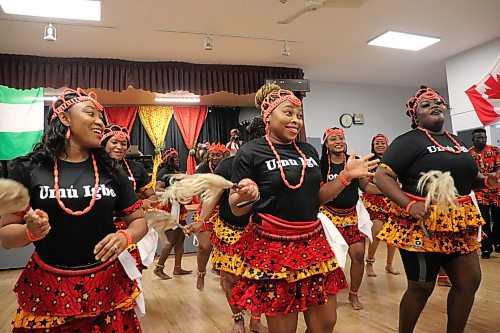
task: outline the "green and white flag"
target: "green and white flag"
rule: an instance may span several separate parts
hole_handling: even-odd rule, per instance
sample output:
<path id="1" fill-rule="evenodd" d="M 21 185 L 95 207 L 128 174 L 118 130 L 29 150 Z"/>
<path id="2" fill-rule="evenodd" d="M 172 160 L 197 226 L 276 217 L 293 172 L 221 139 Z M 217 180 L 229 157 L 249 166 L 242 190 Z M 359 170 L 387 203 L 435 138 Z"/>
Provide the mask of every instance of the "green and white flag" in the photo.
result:
<path id="1" fill-rule="evenodd" d="M 24 90 L 19 90 L 0 85 L 0 160 L 9 160 L 26 154 L 32 151 L 33 147 L 40 139 L 43 133 L 44 121 L 44 104 L 43 100 L 44 94 L 43 88 Z"/>

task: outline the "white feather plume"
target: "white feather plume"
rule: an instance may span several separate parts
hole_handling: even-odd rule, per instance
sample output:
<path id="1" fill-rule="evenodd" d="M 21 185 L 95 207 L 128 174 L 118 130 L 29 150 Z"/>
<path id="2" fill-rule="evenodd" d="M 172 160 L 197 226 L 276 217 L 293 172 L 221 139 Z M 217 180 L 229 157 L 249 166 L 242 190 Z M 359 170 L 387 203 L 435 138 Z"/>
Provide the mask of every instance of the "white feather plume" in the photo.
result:
<path id="1" fill-rule="evenodd" d="M 178 175 L 173 176 L 170 180 L 171 185 L 167 188 L 162 196 L 164 203 L 176 201 L 182 203 L 191 201 L 194 196 L 201 195 L 202 200 L 206 201 L 217 195 L 221 191 L 232 188 L 235 184 L 218 175 L 206 173 L 208 174 Z"/>
<path id="2" fill-rule="evenodd" d="M 436 205 L 438 210 L 444 210 L 451 206 L 456 208 L 457 202 L 458 192 L 454 185 L 454 181 L 450 173 L 451 172 L 445 172 L 434 170 L 430 170 L 429 172 L 423 173 L 417 184 L 417 190 L 422 194 L 427 192 L 425 204 L 427 209 L 432 204 Z"/>
<path id="3" fill-rule="evenodd" d="M 165 235 L 165 231 L 178 227 L 178 224 L 175 218 L 170 214 L 163 210 L 155 209 L 151 209 L 145 212 L 145 216 L 149 226 L 157 231 L 159 238 L 165 243 L 170 243 Z"/>
<path id="4" fill-rule="evenodd" d="M 30 200 L 28 191 L 23 185 L 16 181 L 8 179 L 0 179 L 0 215 L 22 211 L 28 206 Z"/>

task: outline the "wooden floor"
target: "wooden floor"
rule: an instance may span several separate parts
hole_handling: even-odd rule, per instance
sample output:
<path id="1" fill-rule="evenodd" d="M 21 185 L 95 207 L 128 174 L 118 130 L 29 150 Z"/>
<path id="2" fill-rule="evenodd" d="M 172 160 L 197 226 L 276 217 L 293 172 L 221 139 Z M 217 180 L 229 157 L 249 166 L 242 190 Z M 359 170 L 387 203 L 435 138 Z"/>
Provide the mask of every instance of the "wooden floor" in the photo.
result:
<path id="1" fill-rule="evenodd" d="M 230 333 L 232 325 L 230 312 L 216 275 L 208 273 L 206 277 L 206 285 L 204 293 L 195 290 L 195 274 L 183 276 L 164 281 L 158 280 L 150 268 L 144 274 L 144 286 L 147 309 L 147 315 L 141 319 L 143 332 L 148 333 L 182 332 L 197 333 Z M 360 290 L 361 300 L 365 305 L 365 310 L 354 311 L 347 301 L 347 292 L 343 291 L 338 297 L 338 319 L 335 332 L 350 333 L 397 332 L 398 305 L 406 286 L 405 275 L 393 276 L 382 271 L 385 257 L 385 246 L 381 245 L 377 257 L 376 269 L 379 276 L 375 278 L 365 277 Z M 483 277 L 467 327 L 466 332 L 491 333 L 500 332 L 500 254 L 495 253 L 491 260 L 481 260 Z M 449 289 L 444 287 L 436 287 L 417 325 L 415 332 L 444 332 L 446 323 L 446 297 Z M 21 270 L 0 271 L 0 332 L 9 332 L 11 315 L 17 306 L 12 289 Z M 196 270 L 196 257 L 188 254 L 184 260 L 183 268 Z M 301 315 L 297 332 L 305 332 L 304 322 Z M 167 271 L 170 275 L 173 268 L 172 257 L 167 262 Z M 398 254 L 395 265 L 401 271 L 402 264 Z"/>

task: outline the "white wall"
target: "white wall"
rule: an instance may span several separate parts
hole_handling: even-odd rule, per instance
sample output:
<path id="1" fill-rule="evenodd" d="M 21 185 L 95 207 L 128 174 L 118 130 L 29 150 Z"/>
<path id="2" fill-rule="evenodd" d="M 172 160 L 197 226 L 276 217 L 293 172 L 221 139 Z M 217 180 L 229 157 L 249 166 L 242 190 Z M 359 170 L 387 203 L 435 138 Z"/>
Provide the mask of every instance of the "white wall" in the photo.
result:
<path id="1" fill-rule="evenodd" d="M 400 88 L 365 85 L 311 81 L 311 89 L 304 100 L 304 108 L 306 131 L 307 137 L 320 138 L 328 127 L 340 127 L 339 118 L 342 113 L 363 113 L 365 118 L 365 125 L 354 125 L 345 131 L 349 150 L 353 149 L 360 154 L 370 153 L 371 138 L 378 133 L 384 133 L 391 140 L 410 129 L 411 119 L 405 115 L 406 110 L 405 103 L 416 91 L 418 87 L 410 88 Z M 438 89 L 443 95 L 447 99 L 446 88 Z M 446 127 L 450 131 L 450 122 L 448 118 Z"/>
<path id="2" fill-rule="evenodd" d="M 447 59 L 446 64 L 446 68 L 448 88 L 448 92 L 452 109 L 451 113 L 453 129 L 456 132 L 475 128 L 483 126 L 473 109 L 472 105 L 464 91 L 483 78 L 491 67 L 493 63 L 500 54 L 500 39 L 497 40 L 487 43 Z M 490 137 L 490 128 L 486 127 L 488 137 Z"/>

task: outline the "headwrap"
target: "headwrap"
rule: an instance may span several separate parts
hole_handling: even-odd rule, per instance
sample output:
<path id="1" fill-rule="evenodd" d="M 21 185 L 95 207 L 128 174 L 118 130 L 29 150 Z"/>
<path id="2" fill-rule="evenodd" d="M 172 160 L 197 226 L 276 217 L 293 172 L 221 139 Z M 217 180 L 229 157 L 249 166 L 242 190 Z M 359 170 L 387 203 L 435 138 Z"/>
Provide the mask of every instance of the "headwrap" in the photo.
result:
<path id="1" fill-rule="evenodd" d="M 409 99 L 406 103 L 407 110 L 406 115 L 412 118 L 412 122 L 414 126 L 417 126 L 416 111 L 418 105 L 422 99 L 430 99 L 428 100 L 440 99 L 446 107 L 448 105 L 443 98 L 437 92 L 432 89 L 425 86 L 421 86 L 421 88 L 416 92 L 414 96 Z"/>
<path id="2" fill-rule="evenodd" d="M 120 141 L 125 141 L 126 139 L 129 146 L 130 142 L 130 137 L 127 128 L 123 127 L 119 125 L 112 124 L 105 127 L 102 138 L 101 139 L 101 143 L 104 143 L 103 142 L 111 137 L 115 136 L 116 139 Z"/>
<path id="3" fill-rule="evenodd" d="M 262 118 L 265 122 L 266 119 L 272 112 L 276 107 L 285 101 L 290 101 L 293 105 L 297 106 L 301 106 L 302 104 L 301 100 L 294 95 L 291 91 L 283 89 L 278 90 L 280 91 L 268 93 L 264 100 L 261 104 L 261 112 Z M 266 133 L 269 129 L 268 123 L 266 126 Z"/>
<path id="4" fill-rule="evenodd" d="M 225 145 L 218 143 L 214 143 L 209 145 L 208 150 L 209 153 L 222 153 L 222 154 L 227 151 L 229 151 L 229 150 Z"/>
<path id="5" fill-rule="evenodd" d="M 176 149 L 172 148 L 169 148 L 163 153 L 162 157 L 162 161 L 166 161 L 170 156 L 179 156 L 179 155 Z"/>
<path id="6" fill-rule="evenodd" d="M 95 105 L 96 109 L 101 111 L 105 109 L 97 100 L 97 95 L 93 92 L 86 93 L 83 89 L 77 88 L 76 90 L 67 88 L 62 93 L 52 104 L 53 113 L 51 117 L 50 122 L 52 122 L 58 115 L 60 113 L 65 111 L 75 104 L 86 101 L 90 101 Z M 68 94 L 73 94 L 78 96 L 73 98 L 65 101 L 65 96 Z M 61 101 L 63 103 L 56 108 L 56 104 Z"/>
<path id="7" fill-rule="evenodd" d="M 322 139 L 322 143 L 324 144 L 329 136 L 332 134 L 339 135 L 345 135 L 345 133 L 343 129 L 341 128 L 328 128 L 325 132 Z"/>
<path id="8" fill-rule="evenodd" d="M 387 136 L 381 133 L 379 133 L 375 135 L 372 139 L 372 147 L 374 143 L 377 139 L 382 139 L 388 146 L 389 142 L 389 141 Z"/>

